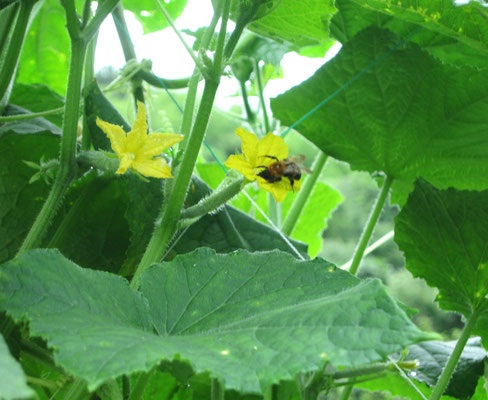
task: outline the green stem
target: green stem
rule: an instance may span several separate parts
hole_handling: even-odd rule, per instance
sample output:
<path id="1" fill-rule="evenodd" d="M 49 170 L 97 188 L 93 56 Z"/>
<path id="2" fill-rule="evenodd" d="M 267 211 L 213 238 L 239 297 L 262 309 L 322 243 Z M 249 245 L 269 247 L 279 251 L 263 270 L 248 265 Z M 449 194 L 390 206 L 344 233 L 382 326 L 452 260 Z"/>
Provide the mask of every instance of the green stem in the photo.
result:
<path id="1" fill-rule="evenodd" d="M 224 400 L 225 396 L 225 390 L 223 386 L 219 381 L 218 379 L 212 377 L 211 382 L 211 400 Z"/>
<path id="2" fill-rule="evenodd" d="M 251 22 L 256 14 L 259 8 L 260 2 L 259 0 L 252 0 L 247 6 L 245 2 L 240 2 L 241 8 L 238 15 L 235 28 L 226 44 L 224 52 L 224 59 L 229 60 L 247 24 Z"/>
<path id="3" fill-rule="evenodd" d="M 2 9 L 0 17 L 0 54 L 2 53 L 5 47 L 8 42 L 9 35 L 14 24 L 16 19 L 17 13 L 20 3 L 16 2 Z"/>
<path id="4" fill-rule="evenodd" d="M 126 63 L 132 60 L 137 60 L 134 46 L 131 40 L 130 36 L 124 15 L 124 9 L 120 3 L 116 5 L 116 6 L 112 12 L 112 15 L 114 22 L 123 51 Z M 144 103 L 144 95 L 142 86 L 140 81 L 134 76 L 131 80 L 133 87 L 133 95 L 136 101 L 140 101 Z"/>
<path id="5" fill-rule="evenodd" d="M 3 123 L 15 121 L 31 119 L 41 117 L 57 114 L 64 112 L 65 106 L 54 109 L 40 112 L 32 113 L 19 114 L 6 116 L 0 116 L 0 124 Z"/>
<path id="6" fill-rule="evenodd" d="M 155 0 L 157 5 L 160 9 L 166 19 L 168 23 L 172 28 L 184 46 L 188 53 L 195 63 L 195 64 L 199 69 L 201 73 L 205 76 L 205 71 L 206 69 L 201 60 L 196 56 L 194 52 L 189 46 L 186 42 L 182 35 L 175 25 L 171 17 L 165 8 L 161 3 L 160 0 Z"/>
<path id="7" fill-rule="evenodd" d="M 324 167 L 328 156 L 321 151 L 317 156 L 312 167 L 312 173 L 305 181 L 303 186 L 300 190 L 291 207 L 286 217 L 282 227 L 282 232 L 289 237 L 292 233 L 300 216 L 304 209 L 307 202 L 310 197 Z"/>
<path id="8" fill-rule="evenodd" d="M 61 203 L 66 190 L 70 183 L 76 169 L 75 151 L 81 91 L 82 76 L 86 46 L 84 41 L 72 37 L 71 50 L 71 56 L 63 126 L 63 133 L 61 141 L 60 162 L 60 167 L 50 193 L 19 251 L 19 253 L 39 246 L 48 226 L 53 219 Z"/>
<path id="9" fill-rule="evenodd" d="M 275 199 L 271 193 L 267 193 L 268 207 L 268 214 L 270 219 L 273 223 L 278 229 L 281 229 L 281 212 L 279 203 L 277 203 Z"/>
<path id="10" fill-rule="evenodd" d="M 95 78 L 94 64 L 96 47 L 98 34 L 96 34 L 90 41 L 87 47 L 85 67 L 84 84 L 85 88 L 92 83 Z M 89 150 L 91 145 L 90 131 L 88 126 L 88 122 L 86 108 L 83 108 L 83 127 L 81 149 L 84 150 Z M 89 1 L 87 0 L 87 4 Z"/>
<path id="11" fill-rule="evenodd" d="M 176 79 L 168 79 L 162 78 L 156 75 L 150 71 L 142 69 L 138 71 L 134 76 L 134 78 L 141 79 L 148 83 L 150 85 L 154 87 L 171 90 L 174 89 L 181 89 L 188 88 L 190 84 L 191 77 Z M 200 74 L 198 74 L 199 78 L 197 82 L 202 79 Z"/>
<path id="12" fill-rule="evenodd" d="M 387 176 L 384 182 L 375 204 L 369 217 L 369 219 L 363 232 L 358 245 L 354 254 L 349 272 L 354 275 L 356 274 L 363 256 L 364 252 L 369 241 L 372 235 L 377 222 L 387 197 L 388 193 L 393 181 L 393 177 Z"/>
<path id="13" fill-rule="evenodd" d="M 262 76 L 261 71 L 258 60 L 254 60 L 254 67 L 256 78 L 256 83 L 257 83 L 259 99 L 261 104 L 265 129 L 266 134 L 271 131 L 271 129 L 267 110 L 266 103 L 264 97 L 264 88 Z"/>
<path id="14" fill-rule="evenodd" d="M 139 400 L 144 398 L 144 392 L 147 384 L 153 372 L 153 370 L 150 371 L 145 373 L 140 374 L 140 375 L 137 379 L 135 385 L 130 389 L 132 389 L 129 397 L 129 400 Z"/>
<path id="15" fill-rule="evenodd" d="M 164 253 L 177 228 L 180 215 L 183 203 L 186 196 L 187 190 L 200 148 L 203 141 L 219 82 L 207 79 L 193 129 L 189 138 L 178 173 L 175 179 L 172 191 L 162 217 L 162 223 L 157 226 L 140 263 L 131 282 L 132 288 L 137 288 L 143 271 L 153 263 L 159 261 Z"/>
<path id="16" fill-rule="evenodd" d="M 111 13 L 114 7 L 118 4 L 119 0 L 107 0 L 98 2 L 98 7 L 95 15 L 92 20 L 88 23 L 86 27 L 83 31 L 81 35 L 85 42 L 89 42 L 96 33 L 97 33 L 100 26 L 107 16 L 107 15 Z"/>
<path id="17" fill-rule="evenodd" d="M 222 14 L 221 25 L 216 47 L 214 58 L 214 65 L 213 72 L 215 79 L 219 79 L 222 74 L 225 63 L 223 56 L 225 42 L 227 31 L 227 23 L 229 18 L 230 10 L 230 0 L 223 0 L 224 2 Z"/>
<path id="18" fill-rule="evenodd" d="M 483 307 L 481 306 L 477 307 L 468 319 L 459 339 L 456 344 L 440 377 L 429 398 L 429 400 L 439 400 L 444 392 L 448 384 L 465 346 L 477 321 Z"/>
<path id="19" fill-rule="evenodd" d="M 52 381 L 49 381 L 44 379 L 28 376 L 26 376 L 26 382 L 30 384 L 45 387 L 51 390 L 55 390 L 59 389 L 59 387 L 57 383 Z"/>
<path id="20" fill-rule="evenodd" d="M 353 378 L 362 376 L 367 375 L 375 374 L 379 372 L 383 372 L 387 370 L 389 363 L 377 363 L 374 364 L 356 368 L 345 369 L 345 370 L 336 371 L 333 376 L 334 380 L 349 378 Z"/>
<path id="21" fill-rule="evenodd" d="M 246 113 L 248 123 L 253 127 L 255 122 L 256 118 L 256 117 L 250 105 L 246 86 L 246 81 L 240 80 L 238 80 L 240 87 L 241 91 L 241 95 Z"/>
<path id="22" fill-rule="evenodd" d="M 10 38 L 10 42 L 8 47 L 7 52 L 0 69 L 0 105 L 8 102 L 7 93 L 12 84 L 14 75 L 17 67 L 25 37 L 27 32 L 30 16 L 34 5 L 37 0 L 20 0 L 20 8 L 13 33 Z"/>
<path id="23" fill-rule="evenodd" d="M 220 207 L 239 193 L 245 181 L 245 177 L 238 177 L 240 178 L 230 180 L 230 182 L 223 181 L 219 188 L 207 197 L 203 199 L 197 204 L 182 211 L 181 215 L 181 219 L 197 218 L 213 211 Z"/>
<path id="24" fill-rule="evenodd" d="M 386 234 L 369 246 L 366 249 L 363 256 L 367 256 L 377 248 L 381 246 L 385 243 L 390 240 L 394 237 L 394 231 L 392 230 Z M 351 260 L 346 263 L 340 266 L 341 269 L 349 269 L 352 263 L 352 260 Z"/>

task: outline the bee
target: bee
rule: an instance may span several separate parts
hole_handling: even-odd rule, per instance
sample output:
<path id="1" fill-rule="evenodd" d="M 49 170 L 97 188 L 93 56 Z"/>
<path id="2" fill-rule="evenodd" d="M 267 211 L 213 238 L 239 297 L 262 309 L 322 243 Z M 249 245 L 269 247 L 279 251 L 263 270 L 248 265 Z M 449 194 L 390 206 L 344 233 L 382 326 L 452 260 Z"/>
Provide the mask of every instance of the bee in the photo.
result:
<path id="1" fill-rule="evenodd" d="M 308 173 L 310 171 L 306 168 L 301 168 L 299 164 L 303 162 L 306 158 L 302 155 L 297 155 L 281 160 L 273 156 L 266 155 L 265 157 L 275 160 L 268 166 L 261 165 L 257 168 L 263 168 L 263 170 L 257 174 L 268 182 L 272 183 L 281 181 L 283 177 L 288 178 L 293 189 L 294 182 L 300 180 L 302 175 L 302 169 Z"/>

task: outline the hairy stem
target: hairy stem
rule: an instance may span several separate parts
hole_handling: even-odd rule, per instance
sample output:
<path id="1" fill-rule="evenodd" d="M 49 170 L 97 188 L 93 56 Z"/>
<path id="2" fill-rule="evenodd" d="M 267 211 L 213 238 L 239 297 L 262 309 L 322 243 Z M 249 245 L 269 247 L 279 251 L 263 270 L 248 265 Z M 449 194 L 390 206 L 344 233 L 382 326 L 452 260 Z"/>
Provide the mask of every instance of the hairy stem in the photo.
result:
<path id="1" fill-rule="evenodd" d="M 63 124 L 63 132 L 61 141 L 60 160 L 60 167 L 57 175 L 47 199 L 29 232 L 20 249 L 19 253 L 39 246 L 44 235 L 50 223 L 54 217 L 61 203 L 66 190 L 70 183 L 76 169 L 75 151 L 81 91 L 82 76 L 86 47 L 85 42 L 79 39 L 73 38 L 71 46 L 71 54 L 70 67 Z"/>
<path id="2" fill-rule="evenodd" d="M 3 52 L 5 47 L 8 42 L 8 40 L 11 30 L 14 25 L 19 7 L 19 3 L 15 2 L 3 9 L 0 16 L 0 54 Z"/>
<path id="3" fill-rule="evenodd" d="M 359 242 L 352 260 L 351 266 L 349 272 L 354 275 L 356 274 L 363 256 L 367 245 L 368 244 L 380 215 L 387 197 L 390 188 L 393 181 L 393 178 L 388 175 L 384 181 L 383 186 L 379 194 L 375 204 L 370 215 L 367 223 Z"/>
<path id="4" fill-rule="evenodd" d="M 321 151 L 317 156 L 312 167 L 312 173 L 305 181 L 303 186 L 300 190 L 291 207 L 286 217 L 282 227 L 282 232 L 287 236 L 291 235 L 302 212 L 312 192 L 325 165 L 328 156 Z"/>
<path id="5" fill-rule="evenodd" d="M 467 320 L 466 324 L 459 338 L 437 383 L 428 400 L 439 400 L 444 392 L 447 386 L 457 364 L 464 348 L 468 340 L 481 312 L 482 307 L 478 307 Z"/>

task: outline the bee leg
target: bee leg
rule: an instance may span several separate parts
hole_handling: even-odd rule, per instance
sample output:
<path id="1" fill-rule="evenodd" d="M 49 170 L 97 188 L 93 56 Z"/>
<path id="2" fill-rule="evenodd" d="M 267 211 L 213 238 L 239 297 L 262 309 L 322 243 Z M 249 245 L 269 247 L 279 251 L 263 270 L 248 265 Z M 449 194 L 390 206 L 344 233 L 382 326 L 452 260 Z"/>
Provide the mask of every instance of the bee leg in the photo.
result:
<path id="1" fill-rule="evenodd" d="M 294 182 L 295 181 L 292 177 L 288 177 L 289 180 L 291 185 L 292 190 L 294 191 L 294 186 L 293 188 Z"/>
<path id="2" fill-rule="evenodd" d="M 280 160 L 276 157 L 275 156 L 265 155 L 264 157 L 270 158 L 275 160 L 278 161 Z"/>

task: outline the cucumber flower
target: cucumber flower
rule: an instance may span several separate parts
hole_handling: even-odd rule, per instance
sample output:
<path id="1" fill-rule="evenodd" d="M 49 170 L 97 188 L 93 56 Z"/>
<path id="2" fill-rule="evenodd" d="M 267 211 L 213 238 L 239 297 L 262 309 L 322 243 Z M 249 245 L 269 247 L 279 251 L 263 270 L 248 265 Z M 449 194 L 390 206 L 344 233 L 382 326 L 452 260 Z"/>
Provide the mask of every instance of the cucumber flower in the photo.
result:
<path id="1" fill-rule="evenodd" d="M 242 128 L 237 128 L 236 133 L 242 140 L 242 154 L 231 155 L 225 163 L 227 167 L 235 169 L 245 176 L 250 181 L 256 180 L 261 188 L 271 193 L 277 202 L 283 201 L 288 191 L 296 191 L 300 189 L 301 185 L 301 178 L 300 174 L 288 174 L 288 147 L 285 143 L 284 139 L 271 133 L 260 139 L 255 135 Z"/>
<path id="2" fill-rule="evenodd" d="M 144 176 L 160 178 L 172 178 L 171 169 L 163 157 L 157 157 L 165 150 L 182 140 L 183 136 L 178 134 L 170 133 L 147 133 L 148 128 L 146 120 L 146 111 L 144 103 L 137 101 L 138 108 L 137 117 L 131 130 L 126 134 L 120 126 L 109 123 L 97 118 L 96 123 L 107 135 L 110 140 L 112 148 L 120 160 L 119 167 L 116 172 L 118 174 L 124 174 L 128 169 L 132 169 Z"/>

